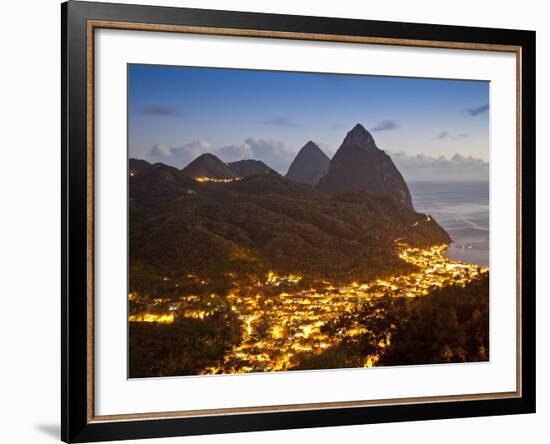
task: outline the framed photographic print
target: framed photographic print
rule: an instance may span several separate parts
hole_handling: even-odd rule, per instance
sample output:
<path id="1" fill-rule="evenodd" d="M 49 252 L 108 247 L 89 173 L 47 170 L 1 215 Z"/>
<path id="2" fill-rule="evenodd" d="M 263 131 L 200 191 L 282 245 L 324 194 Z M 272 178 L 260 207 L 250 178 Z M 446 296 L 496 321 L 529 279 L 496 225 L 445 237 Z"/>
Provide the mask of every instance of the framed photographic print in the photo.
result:
<path id="1" fill-rule="evenodd" d="M 524 413 L 535 412 L 535 32 L 524 31 L 68 1 L 62 5 L 62 191 L 63 195 L 62 334 L 62 440 L 78 442 Z"/>

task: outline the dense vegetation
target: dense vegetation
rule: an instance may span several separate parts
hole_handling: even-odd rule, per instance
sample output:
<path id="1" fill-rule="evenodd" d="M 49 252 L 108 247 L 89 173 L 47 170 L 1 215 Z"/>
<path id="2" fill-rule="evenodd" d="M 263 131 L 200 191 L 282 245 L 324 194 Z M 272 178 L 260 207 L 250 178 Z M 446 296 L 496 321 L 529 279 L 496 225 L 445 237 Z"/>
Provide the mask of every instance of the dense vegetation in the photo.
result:
<path id="1" fill-rule="evenodd" d="M 241 322 L 235 314 L 222 304 L 216 309 L 212 315 L 201 319 L 179 317 L 171 324 L 140 322 L 129 322 L 129 376 L 133 378 L 163 376 L 198 375 L 204 369 L 210 366 L 217 366 L 222 364 L 225 353 L 234 346 L 238 344 L 241 338 Z"/>
<path id="2" fill-rule="evenodd" d="M 229 278 L 264 274 L 269 270 L 347 281 L 370 278 L 410 270 L 412 266 L 401 261 L 395 253 L 395 238 L 405 238 L 412 246 L 425 246 L 450 242 L 447 234 L 433 219 L 425 222 L 425 216 L 403 207 L 387 198 L 364 192 L 349 193 L 337 196 L 329 196 L 308 185 L 295 183 L 277 175 L 255 175 L 230 183 L 197 183 L 174 168 L 132 160 L 130 183 L 130 291 L 153 296 L 181 293 L 190 285 L 187 275 L 199 275 L 208 282 L 209 289 L 227 289 Z M 170 279 L 168 283 L 160 281 L 167 275 Z"/>
<path id="3" fill-rule="evenodd" d="M 440 363 L 485 361 L 489 359 L 489 277 L 486 275 L 464 286 L 450 286 L 435 290 L 426 296 L 412 299 L 385 297 L 364 303 L 356 312 L 347 314 L 324 326 L 324 331 L 333 334 L 343 333 L 351 328 L 362 328 L 367 331 L 362 334 L 344 339 L 340 345 L 331 348 L 318 355 L 306 356 L 298 360 L 295 369 L 311 369 L 357 367 L 363 366 L 369 356 L 379 356 L 376 365 L 436 364 Z"/>
<path id="4" fill-rule="evenodd" d="M 489 359 L 489 279 L 487 275 L 465 286 L 451 286 L 435 290 L 426 296 L 412 299 L 387 297 L 370 300 L 359 305 L 357 310 L 346 314 L 325 325 L 323 331 L 336 337 L 341 336 L 345 338 L 339 345 L 330 348 L 319 354 L 305 354 L 294 356 L 291 370 L 353 368 L 364 366 L 370 356 L 379 356 L 375 365 L 410 365 L 485 361 Z M 242 323 L 224 303 L 222 298 L 215 298 L 213 314 L 203 319 L 177 318 L 173 324 L 130 322 L 129 346 L 131 359 L 129 371 L 130 377 L 143 377 L 199 374 L 205 369 L 212 366 L 230 367 L 232 363 L 224 362 L 224 355 L 241 341 Z M 263 327 L 258 323 L 255 332 L 259 340 L 267 333 L 268 324 Z M 362 334 L 351 336 L 347 335 L 351 329 L 364 329 Z"/>
<path id="5" fill-rule="evenodd" d="M 402 240 L 415 248 L 450 243 L 449 235 L 431 218 L 400 205 L 387 196 L 361 192 L 332 195 L 321 192 L 314 186 L 292 182 L 277 174 L 260 174 L 225 183 L 199 182 L 173 167 L 131 159 L 130 163 L 129 192 L 129 265 L 130 315 L 169 313 L 176 307 L 174 323 L 129 322 L 129 377 L 143 377 L 199 374 L 209 367 L 241 368 L 243 363 L 227 361 L 228 351 L 241 343 L 245 325 L 234 307 L 229 306 L 227 293 L 237 285 L 240 294 L 263 295 L 262 301 L 286 292 L 334 283 L 364 281 L 411 272 L 416 267 L 401 260 L 396 253 L 396 240 Z M 464 286 L 450 286 L 434 290 L 427 296 L 415 298 L 381 297 L 357 304 L 357 308 L 324 325 L 321 330 L 328 336 L 344 340 L 324 351 L 292 356 L 291 369 L 309 369 L 361 367 L 374 359 L 376 365 L 396 365 L 483 361 L 489 356 L 488 276 Z M 298 283 L 286 283 L 259 290 L 269 270 L 281 275 L 295 274 L 303 277 Z M 272 333 L 260 300 L 253 334 L 259 343 Z M 201 311 L 195 318 L 186 311 Z M 193 303 L 184 298 L 193 295 Z"/>

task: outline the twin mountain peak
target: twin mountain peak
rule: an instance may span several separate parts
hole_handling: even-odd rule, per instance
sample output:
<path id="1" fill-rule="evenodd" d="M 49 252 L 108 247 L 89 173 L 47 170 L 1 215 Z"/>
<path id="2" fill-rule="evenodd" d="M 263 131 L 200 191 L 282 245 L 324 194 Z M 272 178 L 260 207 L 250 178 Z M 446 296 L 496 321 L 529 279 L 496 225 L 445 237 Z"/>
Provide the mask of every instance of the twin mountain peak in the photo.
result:
<path id="1" fill-rule="evenodd" d="M 413 209 L 411 195 L 406 183 L 390 157 L 382 150 L 378 148 L 373 137 L 361 124 L 357 124 L 352 130 L 348 132 L 343 142 L 331 160 L 314 142 L 310 141 L 300 150 L 291 165 L 285 177 L 294 181 L 316 186 L 321 191 L 333 194 L 339 194 L 357 191 L 365 191 L 389 196 L 406 208 Z"/>
<path id="2" fill-rule="evenodd" d="M 316 186 L 320 191 L 331 194 L 339 194 L 358 191 L 364 191 L 388 196 L 406 208 L 413 210 L 412 200 L 407 184 L 391 159 L 384 151 L 378 148 L 373 137 L 361 124 L 357 124 L 347 135 L 331 160 L 313 141 L 307 142 L 300 150 L 291 164 L 285 177 L 291 181 Z M 193 178 L 206 177 L 218 179 L 232 179 L 261 174 L 278 175 L 275 171 L 263 162 L 250 159 L 229 163 L 225 163 L 213 154 L 205 153 L 198 157 L 183 169 L 183 173 Z"/>

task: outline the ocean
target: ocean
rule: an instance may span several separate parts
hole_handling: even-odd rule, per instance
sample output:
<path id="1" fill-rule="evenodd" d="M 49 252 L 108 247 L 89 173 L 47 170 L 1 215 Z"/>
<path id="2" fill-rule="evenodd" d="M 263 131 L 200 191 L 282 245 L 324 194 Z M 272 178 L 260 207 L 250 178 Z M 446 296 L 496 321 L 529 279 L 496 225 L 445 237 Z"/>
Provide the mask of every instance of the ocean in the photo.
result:
<path id="1" fill-rule="evenodd" d="M 489 182 L 409 182 L 409 186 L 416 211 L 429 214 L 448 232 L 453 241 L 446 253 L 450 259 L 485 266 L 489 266 Z"/>

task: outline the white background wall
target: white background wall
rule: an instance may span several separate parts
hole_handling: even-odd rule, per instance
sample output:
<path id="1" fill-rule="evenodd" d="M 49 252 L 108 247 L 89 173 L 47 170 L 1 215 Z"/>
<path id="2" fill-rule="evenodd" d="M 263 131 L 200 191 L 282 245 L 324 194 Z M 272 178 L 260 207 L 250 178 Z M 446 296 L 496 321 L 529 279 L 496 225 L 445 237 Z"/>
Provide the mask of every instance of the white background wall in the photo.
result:
<path id="1" fill-rule="evenodd" d="M 0 441 L 8 443 L 39 443 L 56 441 L 59 433 L 60 289 L 60 67 L 59 51 L 60 27 L 59 0 L 4 1 L 0 31 L 0 430 Z M 157 440 L 153 442 L 219 443 L 342 442 L 437 443 L 492 442 L 507 443 L 527 441 L 546 442 L 549 436 L 550 402 L 548 343 L 550 327 L 543 315 L 549 310 L 548 287 L 543 280 L 550 262 L 543 254 L 550 248 L 548 228 L 549 209 L 550 176 L 544 168 L 550 164 L 548 119 L 550 115 L 550 65 L 550 30 L 545 2 L 535 0 L 511 1 L 495 1 L 463 0 L 459 2 L 443 2 L 435 0 L 397 0 L 384 2 L 267 0 L 262 2 L 251 0 L 156 1 L 150 0 L 149 4 L 370 19 L 526 29 L 537 30 L 537 161 L 538 165 L 537 226 L 537 270 L 540 277 L 537 287 L 538 321 L 538 414 L 532 415 L 299 430 Z"/>

